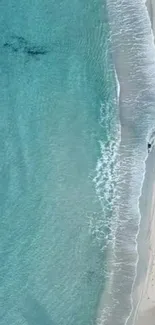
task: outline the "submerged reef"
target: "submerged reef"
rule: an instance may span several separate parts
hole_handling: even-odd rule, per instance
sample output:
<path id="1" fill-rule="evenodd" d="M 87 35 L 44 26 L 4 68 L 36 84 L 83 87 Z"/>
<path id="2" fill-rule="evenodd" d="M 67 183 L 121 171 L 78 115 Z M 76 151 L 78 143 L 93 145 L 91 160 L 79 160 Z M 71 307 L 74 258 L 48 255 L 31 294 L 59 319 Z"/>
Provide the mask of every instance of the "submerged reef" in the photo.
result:
<path id="1" fill-rule="evenodd" d="M 43 46 L 37 45 L 27 41 L 24 37 L 18 36 L 11 36 L 9 40 L 3 44 L 4 49 L 5 48 L 9 48 L 12 52 L 26 53 L 25 54 L 32 57 L 38 57 L 44 55 L 46 55 L 49 51 L 48 49 Z"/>

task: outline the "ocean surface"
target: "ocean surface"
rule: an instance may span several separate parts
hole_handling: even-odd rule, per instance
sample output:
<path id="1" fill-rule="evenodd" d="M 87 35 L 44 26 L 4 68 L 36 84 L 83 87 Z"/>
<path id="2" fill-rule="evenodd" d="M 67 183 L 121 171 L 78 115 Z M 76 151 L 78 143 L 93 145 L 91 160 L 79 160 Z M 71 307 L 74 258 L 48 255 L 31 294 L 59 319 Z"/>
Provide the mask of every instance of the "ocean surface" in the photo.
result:
<path id="1" fill-rule="evenodd" d="M 0 5 L 0 154 L 0 307 L 0 325 L 88 325 L 95 324 L 101 299 L 110 275 L 108 253 L 112 248 L 115 229 L 112 214 L 112 207 L 114 196 L 114 174 L 118 143 L 118 111 L 116 79 L 110 47 L 110 34 L 105 0 L 81 0 L 7 1 L 1 0 Z"/>
<path id="2" fill-rule="evenodd" d="M 137 240 L 141 219 L 139 203 L 144 177 L 147 154 L 147 142 L 155 128 L 155 50 L 148 14 L 143 0 L 80 0 L 8 1 L 0 0 L 0 173 L 0 325 L 131 325 L 133 314 L 133 292 L 137 271 L 138 253 Z"/>

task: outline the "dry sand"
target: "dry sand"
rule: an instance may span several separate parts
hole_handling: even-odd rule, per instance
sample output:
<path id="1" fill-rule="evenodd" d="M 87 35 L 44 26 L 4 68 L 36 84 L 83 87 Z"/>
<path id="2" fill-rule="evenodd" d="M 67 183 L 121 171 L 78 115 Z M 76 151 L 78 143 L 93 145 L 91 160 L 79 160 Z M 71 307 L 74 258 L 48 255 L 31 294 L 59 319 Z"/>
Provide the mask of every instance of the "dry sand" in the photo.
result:
<path id="1" fill-rule="evenodd" d="M 150 212 L 149 228 L 147 229 L 149 240 L 149 249 L 148 264 L 148 268 L 145 276 L 140 284 L 138 289 L 140 297 L 139 303 L 136 315 L 135 324 L 138 325 L 155 325 L 155 184 L 153 186 L 151 202 L 152 201 Z M 145 239 L 147 242 L 147 237 L 144 237 L 144 239 L 143 246 L 145 243 Z M 148 173 L 152 172 L 152 170 L 148 171 Z M 155 154 L 154 153 L 153 158 L 155 158 Z"/>
<path id="2" fill-rule="evenodd" d="M 141 263 L 139 260 L 139 270 L 142 264 L 147 264 L 146 268 L 146 272 L 144 272 L 137 290 L 139 301 L 136 312 L 134 325 L 155 325 L 155 182 L 153 183 L 155 176 L 155 148 L 151 153 L 146 164 L 146 175 L 144 185 L 143 192 L 140 205 L 143 210 L 143 220 L 145 225 L 140 233 L 141 239 L 139 243 L 139 249 Z M 155 0 L 147 0 L 146 3 L 150 17 L 152 29 L 155 37 Z M 143 248 L 145 244 L 148 251 L 146 255 L 146 250 L 144 247 L 144 254 L 143 252 Z M 144 256 L 147 259 L 144 263 Z"/>
<path id="3" fill-rule="evenodd" d="M 150 17 L 152 28 L 152 29 L 154 33 L 155 36 L 155 0 L 147 0 L 146 3 Z"/>
<path id="4" fill-rule="evenodd" d="M 143 192 L 140 205 L 143 210 L 143 218 L 145 225 L 145 232 L 142 230 L 144 236 L 140 243 L 139 248 L 140 260 L 142 256 L 142 259 L 139 269 L 142 264 L 142 261 L 145 265 L 147 262 L 147 269 L 144 276 L 143 274 L 141 282 L 138 287 L 138 291 L 139 301 L 135 317 L 135 325 L 155 325 L 155 182 L 153 183 L 155 176 L 155 148 L 150 155 L 146 164 L 146 175 L 145 179 Z M 147 6 L 150 17 L 152 28 L 155 37 L 155 0 L 147 0 Z M 142 252 L 145 243 L 148 251 L 148 254 Z M 145 255 L 146 261 L 144 262 Z M 144 219 L 145 217 L 148 223 Z M 141 232 L 139 236 L 142 236 Z"/>

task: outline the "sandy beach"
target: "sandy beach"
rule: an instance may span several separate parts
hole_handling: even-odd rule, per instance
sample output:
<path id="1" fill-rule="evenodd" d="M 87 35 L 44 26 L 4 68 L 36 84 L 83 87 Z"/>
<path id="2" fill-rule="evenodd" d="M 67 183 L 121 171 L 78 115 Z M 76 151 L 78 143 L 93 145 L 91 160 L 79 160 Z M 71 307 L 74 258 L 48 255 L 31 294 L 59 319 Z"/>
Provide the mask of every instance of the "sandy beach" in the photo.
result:
<path id="1" fill-rule="evenodd" d="M 135 292 L 136 298 L 139 301 L 136 310 L 133 323 L 136 325 L 155 325 L 155 235 L 154 237 L 155 231 L 155 183 L 152 182 L 153 177 L 151 176 L 155 174 L 155 163 L 154 165 L 155 157 L 155 149 L 153 149 L 148 158 L 146 164 L 146 174 L 143 189 L 142 196 L 140 202 L 140 207 L 142 215 L 142 225 L 139 236 L 139 253 L 140 257 L 138 267 L 138 278 L 140 275 L 140 282 L 137 281 Z"/>
<path id="2" fill-rule="evenodd" d="M 135 295 L 139 302 L 136 308 L 133 324 L 138 325 L 155 325 L 155 182 L 153 182 L 155 173 L 155 150 L 154 147 L 146 162 L 146 172 L 142 195 L 140 201 L 140 208 L 142 216 L 142 228 L 139 234 L 139 255 L 140 257 L 138 265 L 138 274 L 140 274 L 140 283 L 137 282 L 137 286 Z M 150 17 L 152 29 L 155 37 L 155 0 L 148 0 L 146 3 Z"/>
<path id="3" fill-rule="evenodd" d="M 148 10 L 151 22 L 152 29 L 154 33 L 155 36 L 155 1 L 153 0 L 147 0 L 146 3 Z"/>

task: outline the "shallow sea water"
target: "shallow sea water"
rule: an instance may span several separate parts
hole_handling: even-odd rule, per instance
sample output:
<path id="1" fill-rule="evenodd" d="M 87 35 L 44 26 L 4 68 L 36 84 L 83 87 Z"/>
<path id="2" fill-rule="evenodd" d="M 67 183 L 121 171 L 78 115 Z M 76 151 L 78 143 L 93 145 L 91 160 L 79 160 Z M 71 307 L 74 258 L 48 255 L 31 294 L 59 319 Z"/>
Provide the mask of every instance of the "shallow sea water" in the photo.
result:
<path id="1" fill-rule="evenodd" d="M 107 258 L 108 246 L 111 241 L 111 199 L 115 190 L 108 179 L 113 179 L 114 162 L 116 147 L 115 139 L 116 105 L 116 83 L 109 48 L 109 33 L 106 7 L 104 1 L 74 1 L 12 1 L 0 1 L 0 48 L 0 131 L 1 135 L 0 150 L 0 212 L 1 216 L 0 237 L 0 294 L 1 298 L 0 317 L 0 324 L 31 325 L 89 325 L 95 323 L 97 307 L 109 276 Z"/>

